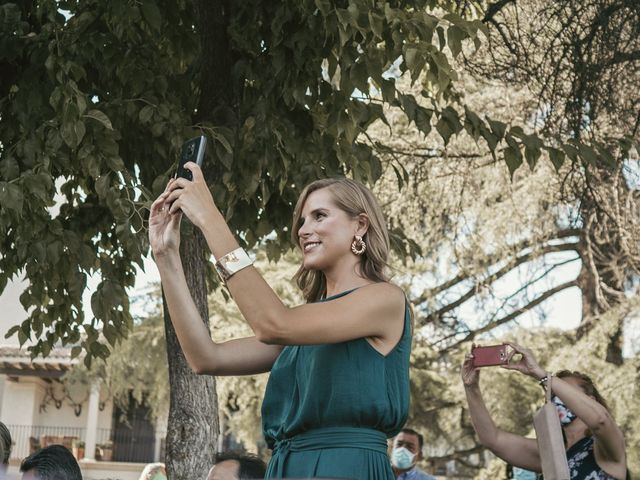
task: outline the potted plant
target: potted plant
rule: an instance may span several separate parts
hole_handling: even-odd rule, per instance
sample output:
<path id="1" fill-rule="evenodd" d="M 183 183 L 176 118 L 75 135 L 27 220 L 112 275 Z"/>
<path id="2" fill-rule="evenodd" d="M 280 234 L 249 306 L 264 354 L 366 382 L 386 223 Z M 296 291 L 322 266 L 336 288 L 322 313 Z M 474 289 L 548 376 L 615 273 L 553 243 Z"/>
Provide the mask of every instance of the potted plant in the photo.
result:
<path id="1" fill-rule="evenodd" d="M 101 460 L 104 461 L 112 461 L 113 443 L 110 441 L 106 441 L 108 442 L 103 443 L 97 446 L 100 448 L 101 454 Z"/>
<path id="2" fill-rule="evenodd" d="M 72 443 L 72 452 L 74 456 L 77 460 L 80 460 L 84 458 L 84 456 L 85 442 L 77 439 L 74 439 Z"/>

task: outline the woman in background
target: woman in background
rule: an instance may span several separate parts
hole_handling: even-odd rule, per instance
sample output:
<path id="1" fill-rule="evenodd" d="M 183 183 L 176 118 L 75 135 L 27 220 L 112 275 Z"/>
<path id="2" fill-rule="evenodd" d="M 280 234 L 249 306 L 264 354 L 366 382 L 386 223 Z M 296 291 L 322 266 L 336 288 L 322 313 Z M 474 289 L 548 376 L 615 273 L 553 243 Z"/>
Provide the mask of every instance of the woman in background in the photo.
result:
<path id="1" fill-rule="evenodd" d="M 590 378 L 582 373 L 564 370 L 557 373 L 552 381 L 552 399 L 558 411 L 564 435 L 571 480 L 624 480 L 630 476 L 627 470 L 624 437 L 610 413 L 607 405 Z M 504 461 L 523 469 L 541 472 L 541 463 L 536 440 L 520 436 L 497 428 L 483 400 L 479 384 L 479 368 L 473 366 L 473 354 L 467 354 L 461 372 L 472 423 L 481 443 Z M 513 343 L 508 343 L 512 348 L 509 359 L 518 353 L 522 356 L 519 361 L 507 364 L 504 368 L 518 371 L 537 380 L 546 388 L 547 374 L 539 365 L 530 350 Z"/>

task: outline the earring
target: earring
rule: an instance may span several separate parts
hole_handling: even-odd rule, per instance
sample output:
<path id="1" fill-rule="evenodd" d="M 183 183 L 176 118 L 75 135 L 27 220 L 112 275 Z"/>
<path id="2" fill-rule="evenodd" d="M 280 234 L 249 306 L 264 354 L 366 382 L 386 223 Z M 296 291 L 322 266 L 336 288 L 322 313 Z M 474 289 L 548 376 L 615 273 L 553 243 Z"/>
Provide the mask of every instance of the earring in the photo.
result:
<path id="1" fill-rule="evenodd" d="M 358 256 L 362 255 L 366 250 L 367 246 L 365 242 L 363 240 L 361 236 L 355 234 L 355 238 L 351 245 L 351 249 L 354 254 Z"/>

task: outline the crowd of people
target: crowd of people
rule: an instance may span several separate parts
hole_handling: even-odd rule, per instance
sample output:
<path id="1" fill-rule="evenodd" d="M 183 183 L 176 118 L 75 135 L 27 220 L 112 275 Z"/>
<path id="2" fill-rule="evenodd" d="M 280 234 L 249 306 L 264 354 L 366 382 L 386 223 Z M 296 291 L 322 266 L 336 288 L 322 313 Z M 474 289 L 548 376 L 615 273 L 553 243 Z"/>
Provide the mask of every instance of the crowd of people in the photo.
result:
<path id="1" fill-rule="evenodd" d="M 357 480 L 434 480 L 416 466 L 423 459 L 424 440 L 420 432 L 406 426 L 409 409 L 409 363 L 413 330 L 412 312 L 404 292 L 391 282 L 386 269 L 390 243 L 385 220 L 373 193 L 360 183 L 346 178 L 319 179 L 304 188 L 293 212 L 291 237 L 302 253 L 302 263 L 295 277 L 306 303 L 296 307 L 285 306 L 258 271 L 226 223 L 195 163 L 186 163 L 193 179 L 174 178 L 150 208 L 149 240 L 160 275 L 170 317 L 188 363 L 196 373 L 215 375 L 245 375 L 270 372 L 262 407 L 262 431 L 272 454 L 269 464 L 252 455 L 229 452 L 218 454 L 207 480 L 232 480 L 250 478 L 337 478 Z M 589 377 L 581 373 L 562 371 L 553 376 L 541 367 L 530 350 L 514 343 L 502 367 L 531 377 L 550 390 L 561 421 L 571 480 L 624 480 L 629 478 L 623 433 L 616 424 L 605 402 Z M 255 335 L 214 343 L 189 291 L 180 256 L 180 224 L 184 215 L 201 231 L 216 260 L 215 267 Z M 480 369 L 471 353 L 467 355 L 460 371 L 472 422 L 481 444 L 511 465 L 528 472 L 541 472 L 542 466 L 538 442 L 497 428 L 483 400 L 480 385 Z M 74 456 L 64 446 L 54 445 L 41 449 L 24 459 L 20 468 L 25 480 L 80 480 L 82 475 Z M 0 455 L 6 464 L 11 446 L 9 432 L 0 427 Z M 164 477 L 163 466 L 151 467 L 142 476 L 153 480 Z"/>

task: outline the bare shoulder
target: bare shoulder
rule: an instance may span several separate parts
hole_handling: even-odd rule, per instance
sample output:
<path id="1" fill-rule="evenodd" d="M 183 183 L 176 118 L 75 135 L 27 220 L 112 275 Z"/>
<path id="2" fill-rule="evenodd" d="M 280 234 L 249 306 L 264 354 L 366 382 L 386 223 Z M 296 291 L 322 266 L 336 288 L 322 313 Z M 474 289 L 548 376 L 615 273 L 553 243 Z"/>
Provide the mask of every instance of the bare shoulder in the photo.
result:
<path id="1" fill-rule="evenodd" d="M 355 291 L 354 299 L 358 299 L 359 302 L 365 302 L 373 309 L 382 309 L 386 312 L 404 310 L 406 299 L 404 291 L 396 285 L 386 282 L 379 282 L 359 288 Z"/>
<path id="2" fill-rule="evenodd" d="M 402 300 L 404 303 L 404 291 L 398 286 L 388 282 L 377 282 L 357 289 L 354 293 L 371 297 L 380 297 L 381 295 L 390 299 Z"/>

